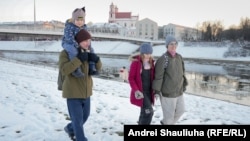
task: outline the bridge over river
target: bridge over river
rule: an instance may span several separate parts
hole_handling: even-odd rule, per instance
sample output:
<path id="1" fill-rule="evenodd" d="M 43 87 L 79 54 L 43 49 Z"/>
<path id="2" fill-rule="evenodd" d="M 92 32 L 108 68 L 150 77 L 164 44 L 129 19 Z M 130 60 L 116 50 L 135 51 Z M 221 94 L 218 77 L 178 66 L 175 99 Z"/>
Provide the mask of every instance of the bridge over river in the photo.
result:
<path id="1" fill-rule="evenodd" d="M 38 29 L 34 30 L 28 29 L 6 29 L 0 28 L 0 40 L 61 40 L 63 33 L 63 31 L 49 30 L 44 30 Z M 152 44 L 153 45 L 157 45 L 164 44 L 165 42 L 161 40 L 152 40 L 139 38 L 122 36 L 118 35 L 101 33 L 91 33 L 93 41 L 94 40 L 108 40 L 117 41 L 115 40 L 122 41 L 126 41 L 131 42 L 137 44 L 139 44 L 143 42 L 148 42 Z"/>

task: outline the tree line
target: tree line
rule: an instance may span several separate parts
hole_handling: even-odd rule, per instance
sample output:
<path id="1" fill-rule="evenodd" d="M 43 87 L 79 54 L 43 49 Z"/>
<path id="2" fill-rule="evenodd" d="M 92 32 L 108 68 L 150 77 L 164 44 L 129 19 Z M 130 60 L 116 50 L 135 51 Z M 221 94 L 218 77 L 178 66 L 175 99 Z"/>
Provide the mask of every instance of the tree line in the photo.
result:
<path id="1" fill-rule="evenodd" d="M 246 17 L 247 18 L 241 18 L 240 20 L 240 24 L 237 26 L 233 25 L 228 28 L 230 29 L 224 29 L 224 27 L 221 21 L 207 21 L 203 22 L 200 26 L 198 25 L 197 24 L 197 28 L 201 35 L 200 38 L 201 41 L 217 41 L 230 40 L 234 41 L 237 40 L 241 40 L 250 41 L 250 18 Z M 197 33 L 198 35 L 198 32 Z"/>

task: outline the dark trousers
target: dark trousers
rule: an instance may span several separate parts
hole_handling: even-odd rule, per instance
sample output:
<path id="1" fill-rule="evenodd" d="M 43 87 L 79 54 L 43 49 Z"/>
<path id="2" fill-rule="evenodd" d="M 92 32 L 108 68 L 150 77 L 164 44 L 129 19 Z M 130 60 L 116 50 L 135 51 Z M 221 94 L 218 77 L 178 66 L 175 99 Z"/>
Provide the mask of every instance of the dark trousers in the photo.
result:
<path id="1" fill-rule="evenodd" d="M 152 103 L 150 97 L 150 93 L 146 92 L 144 92 L 143 105 L 141 108 L 140 113 L 139 119 L 139 123 L 137 124 L 142 125 L 149 125 L 151 123 L 154 111 L 153 110 Z"/>
<path id="2" fill-rule="evenodd" d="M 74 134 L 76 138 L 76 141 L 87 141 L 87 139 L 85 136 L 84 130 L 83 126 L 84 124 L 87 120 L 90 114 L 90 97 L 86 99 L 67 99 L 67 104 L 69 113 L 71 120 L 71 124 L 70 122 L 67 126 L 69 132 Z"/>

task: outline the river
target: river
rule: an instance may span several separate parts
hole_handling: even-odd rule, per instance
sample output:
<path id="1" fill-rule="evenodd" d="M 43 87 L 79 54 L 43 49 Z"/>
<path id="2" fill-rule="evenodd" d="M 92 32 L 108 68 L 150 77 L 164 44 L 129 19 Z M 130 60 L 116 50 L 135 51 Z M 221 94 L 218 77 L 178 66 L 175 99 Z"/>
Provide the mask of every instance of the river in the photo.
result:
<path id="1" fill-rule="evenodd" d="M 244 105 L 250 105 L 250 66 L 243 63 L 241 64 L 219 63 L 211 62 L 201 63 L 190 61 L 185 60 L 186 75 L 188 79 L 189 84 L 186 93 L 187 93 L 223 100 L 232 102 Z M 12 59 L 24 62 L 30 63 L 50 66 L 57 67 L 58 54 L 52 53 L 53 54 L 47 53 L 22 53 L 14 52 L 16 53 L 6 52 L 1 52 L 0 56 L 8 59 Z M 130 62 L 128 58 L 127 59 L 109 58 L 102 57 L 103 68 L 102 72 L 106 75 L 114 75 L 114 77 L 117 77 L 118 72 L 120 68 L 124 66 L 129 69 Z"/>

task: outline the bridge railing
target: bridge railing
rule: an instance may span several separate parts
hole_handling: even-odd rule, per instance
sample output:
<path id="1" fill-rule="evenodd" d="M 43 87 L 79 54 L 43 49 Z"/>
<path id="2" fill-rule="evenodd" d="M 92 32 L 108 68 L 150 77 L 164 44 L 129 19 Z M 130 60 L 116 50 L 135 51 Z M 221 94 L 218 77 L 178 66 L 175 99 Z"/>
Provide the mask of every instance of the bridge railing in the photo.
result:
<path id="1" fill-rule="evenodd" d="M 29 26 L 0 26 L 0 34 L 1 32 L 8 33 L 15 33 L 32 34 L 50 35 L 59 35 L 59 36 L 63 35 L 63 29 L 59 28 L 55 28 L 51 29 L 39 27 Z M 139 42 L 148 42 L 154 45 L 155 44 L 162 44 L 166 43 L 162 40 L 153 40 L 140 38 L 125 36 L 120 35 L 116 34 L 104 33 L 94 32 L 96 33 L 91 33 L 93 38 L 104 38 L 108 39 L 121 40 Z"/>
<path id="2" fill-rule="evenodd" d="M 53 28 L 46 28 L 39 26 L 28 25 L 26 26 L 14 26 L 4 25 L 0 25 L 0 29 L 13 30 L 19 30 L 23 31 L 21 30 L 36 31 L 46 31 L 59 32 L 63 32 L 64 29 L 62 28 L 57 27 Z"/>

